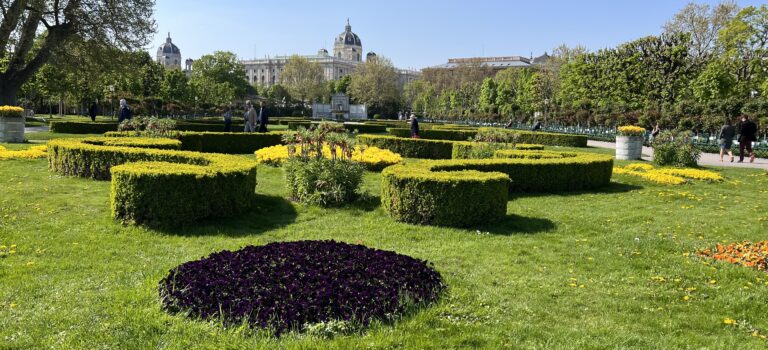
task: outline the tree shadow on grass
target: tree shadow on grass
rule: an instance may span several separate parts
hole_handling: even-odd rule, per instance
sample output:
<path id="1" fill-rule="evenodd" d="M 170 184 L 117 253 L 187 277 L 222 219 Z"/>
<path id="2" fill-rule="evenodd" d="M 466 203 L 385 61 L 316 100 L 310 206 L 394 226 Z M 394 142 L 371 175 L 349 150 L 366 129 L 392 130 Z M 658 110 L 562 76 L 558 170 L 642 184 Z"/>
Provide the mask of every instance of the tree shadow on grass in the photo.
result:
<path id="1" fill-rule="evenodd" d="M 545 193 L 547 192 L 529 193 L 518 192 L 509 194 L 510 200 L 517 198 L 533 198 L 538 197 L 559 196 L 563 197 L 568 196 L 577 196 L 591 194 L 614 194 L 632 192 L 630 191 L 643 189 L 644 187 L 635 185 L 615 182 L 611 182 L 610 185 L 598 189 L 563 192 Z"/>
<path id="2" fill-rule="evenodd" d="M 242 214 L 227 218 L 211 219 L 198 221 L 182 227 L 162 228 L 152 228 L 167 235 L 194 236 L 222 235 L 229 237 L 240 237 L 261 234 L 271 230 L 286 226 L 294 222 L 298 214 L 292 203 L 283 197 L 270 196 L 255 194 L 253 200 L 252 209 Z"/>
<path id="3" fill-rule="evenodd" d="M 550 220 L 541 218 L 526 217 L 512 214 L 506 216 L 502 219 L 495 222 L 482 225 L 477 227 L 476 230 L 482 232 L 487 232 L 495 235 L 499 235 L 534 234 L 544 232 L 556 230 L 556 224 Z"/>

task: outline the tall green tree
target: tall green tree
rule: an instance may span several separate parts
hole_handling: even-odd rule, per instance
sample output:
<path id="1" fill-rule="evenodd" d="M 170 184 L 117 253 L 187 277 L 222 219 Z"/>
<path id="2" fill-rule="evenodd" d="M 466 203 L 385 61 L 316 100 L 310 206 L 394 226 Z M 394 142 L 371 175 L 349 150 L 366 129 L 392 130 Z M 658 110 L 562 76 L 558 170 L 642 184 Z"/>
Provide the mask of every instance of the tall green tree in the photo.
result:
<path id="1" fill-rule="evenodd" d="M 738 5 L 732 1 L 725 1 L 718 4 L 713 7 L 708 4 L 702 3 L 689 3 L 682 9 L 669 21 L 665 24 L 664 29 L 666 33 L 673 34 L 681 34 L 686 33 L 690 35 L 691 39 L 690 54 L 696 60 L 703 62 L 718 54 L 720 50 L 716 45 L 719 31 L 727 25 L 739 11 Z"/>
<path id="2" fill-rule="evenodd" d="M 303 102 L 307 102 L 322 96 L 325 87 L 324 84 L 325 77 L 322 68 L 318 62 L 311 62 L 306 58 L 296 55 L 292 55 L 288 60 L 281 74 L 281 81 L 291 94 Z"/>
<path id="3" fill-rule="evenodd" d="M 15 104 L 19 90 L 34 74 L 69 42 L 77 38 L 97 46 L 133 50 L 146 46 L 156 27 L 152 18 L 154 1 L 150 0 L 128 0 L 120 2 L 119 6 L 110 1 L 86 0 L 53 1 L 33 0 L 0 0 L 0 9 L 2 13 L 0 24 L 0 105 Z"/>
<path id="4" fill-rule="evenodd" d="M 224 105 L 233 101 L 234 99 L 243 97 L 246 92 L 248 84 L 245 78 L 245 70 L 243 66 L 239 61 L 234 53 L 222 51 L 218 51 L 210 55 L 205 55 L 194 62 L 192 72 L 189 83 L 193 95 L 192 99 L 197 98 L 198 103 L 210 105 Z"/>
<path id="5" fill-rule="evenodd" d="M 375 59 L 369 60 L 358 66 L 351 76 L 351 81 L 348 90 L 350 97 L 356 101 L 368 105 L 369 110 L 391 112 L 397 109 L 401 97 L 398 85 L 398 79 L 397 72 L 389 59 L 379 56 Z"/>

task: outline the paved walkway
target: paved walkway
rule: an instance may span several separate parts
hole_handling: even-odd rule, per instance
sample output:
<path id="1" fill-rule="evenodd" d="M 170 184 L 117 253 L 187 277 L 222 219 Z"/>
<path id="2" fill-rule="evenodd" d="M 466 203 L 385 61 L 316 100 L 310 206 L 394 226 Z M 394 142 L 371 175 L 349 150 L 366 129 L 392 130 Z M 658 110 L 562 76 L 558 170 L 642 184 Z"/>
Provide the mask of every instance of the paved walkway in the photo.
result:
<path id="1" fill-rule="evenodd" d="M 40 132 L 45 132 L 49 131 L 49 127 L 47 126 L 40 126 L 36 127 L 25 127 L 25 133 Z"/>
<path id="2" fill-rule="evenodd" d="M 735 158 L 734 163 L 730 163 L 727 154 L 724 156 L 725 162 L 720 162 L 719 154 L 706 153 L 702 153 L 699 161 L 699 165 L 710 166 L 737 167 L 744 168 L 768 169 L 768 159 L 762 158 L 756 158 L 754 163 L 749 163 L 749 159 L 745 157 L 745 163 L 737 163 L 738 159 L 738 149 L 736 148 L 734 152 Z M 615 149 L 615 143 L 608 142 L 594 141 L 588 141 L 588 146 L 594 147 Z M 653 155 L 653 149 L 650 147 L 643 147 L 643 160 L 652 161 Z"/>

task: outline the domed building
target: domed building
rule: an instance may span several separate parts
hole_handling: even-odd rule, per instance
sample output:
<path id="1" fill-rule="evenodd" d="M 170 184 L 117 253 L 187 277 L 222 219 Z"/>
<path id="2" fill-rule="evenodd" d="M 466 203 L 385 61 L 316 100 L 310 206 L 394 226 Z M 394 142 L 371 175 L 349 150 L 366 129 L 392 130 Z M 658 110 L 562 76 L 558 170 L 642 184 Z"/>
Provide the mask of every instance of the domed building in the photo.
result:
<path id="1" fill-rule="evenodd" d="M 334 46 L 334 57 L 341 58 L 349 61 L 358 62 L 362 62 L 362 53 L 363 53 L 361 40 L 358 35 L 351 31 L 351 26 L 348 19 L 345 27 L 345 31 L 336 38 Z"/>
<path id="2" fill-rule="evenodd" d="M 165 43 L 158 48 L 156 58 L 158 63 L 163 64 L 165 68 L 170 68 L 181 69 L 181 54 L 179 48 L 173 43 L 169 32 Z"/>

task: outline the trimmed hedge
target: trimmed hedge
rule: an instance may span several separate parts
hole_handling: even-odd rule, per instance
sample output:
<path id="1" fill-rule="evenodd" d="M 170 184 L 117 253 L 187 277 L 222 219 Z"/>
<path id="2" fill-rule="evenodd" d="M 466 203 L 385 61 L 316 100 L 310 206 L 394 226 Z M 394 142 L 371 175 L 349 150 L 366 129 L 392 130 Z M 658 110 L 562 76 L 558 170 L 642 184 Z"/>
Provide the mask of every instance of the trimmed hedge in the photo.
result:
<path id="1" fill-rule="evenodd" d="M 302 128 L 308 129 L 312 126 L 312 122 L 310 121 L 290 121 L 286 124 L 288 124 L 288 129 L 291 130 L 299 130 L 297 129 L 304 127 Z"/>
<path id="2" fill-rule="evenodd" d="M 256 162 L 239 157 L 229 155 L 129 147 L 120 147 L 94 144 L 101 142 L 123 142 L 123 139 L 86 140 L 80 139 L 59 139 L 48 142 L 49 169 L 57 174 L 105 180 L 112 179 L 111 194 L 112 217 L 124 223 L 143 224 L 154 226 L 171 226 L 184 225 L 201 219 L 233 216 L 247 211 L 252 205 L 256 183 Z M 161 139 L 146 139 L 148 144 L 153 140 L 163 143 L 168 141 Z"/>
<path id="3" fill-rule="evenodd" d="M 508 192 L 556 192 L 595 189 L 609 185 L 613 167 L 613 157 L 606 155 L 583 153 L 501 150 L 496 152 L 497 159 L 475 160 L 428 160 L 395 165 L 387 168 L 382 173 L 382 205 L 396 221 L 418 224 L 465 227 L 497 219 L 505 215 Z"/>
<path id="4" fill-rule="evenodd" d="M 118 124 L 115 122 L 101 122 L 81 121 L 51 121 L 49 124 L 50 131 L 56 133 L 81 134 L 102 134 L 111 131 L 117 131 Z"/>
<path id="5" fill-rule="evenodd" d="M 458 227 L 464 227 L 496 220 L 504 216 L 506 212 L 508 198 L 509 176 L 499 172 L 462 171 L 442 172 L 435 171 L 435 167 L 440 161 L 425 161 L 412 164 L 391 166 L 382 171 L 382 206 L 397 221 L 415 224 Z"/>
<path id="6" fill-rule="evenodd" d="M 450 141 L 429 140 L 419 139 L 403 138 L 390 136 L 368 135 L 358 135 L 356 139 L 363 144 L 389 150 L 399 154 L 404 157 L 430 159 L 451 159 L 452 155 L 454 142 Z"/>
<path id="7" fill-rule="evenodd" d="M 182 147 L 182 142 L 174 139 L 160 138 L 123 137 L 117 138 L 93 137 L 95 138 L 87 138 L 82 140 L 84 143 L 103 146 L 127 147 L 144 148 L 173 150 L 180 150 Z"/>
<path id="8" fill-rule="evenodd" d="M 282 139 L 283 132 L 256 133 L 225 133 L 203 132 L 183 132 L 178 137 L 182 145 L 181 150 L 211 153 L 240 154 L 251 154 L 260 149 L 282 144 Z"/>
<path id="9" fill-rule="evenodd" d="M 357 123 L 344 123 L 345 129 L 350 132 L 357 131 L 362 134 L 365 133 L 387 133 L 387 127 L 383 125 L 376 125 Z"/>
<path id="10" fill-rule="evenodd" d="M 526 150 L 544 150 L 544 145 L 522 144 L 490 144 L 482 142 L 472 142 L 466 141 L 464 142 L 455 142 L 453 146 L 452 159 L 470 159 L 477 158 L 473 156 L 473 150 L 478 147 L 486 146 L 487 145 L 499 147 L 496 150 L 503 148 L 509 149 Z M 489 151 L 489 159 L 491 153 L 495 153 L 493 151 Z"/>
<path id="11" fill-rule="evenodd" d="M 448 130 L 432 129 L 430 130 L 420 130 L 419 136 L 423 139 L 434 140 L 464 141 L 466 141 L 477 135 L 477 130 Z M 398 137 L 405 137 L 403 138 L 411 137 L 410 129 L 402 128 L 390 128 L 388 131 L 390 135 Z"/>
<path id="12" fill-rule="evenodd" d="M 531 144 L 538 144 L 552 146 L 577 147 L 582 148 L 587 147 L 588 137 L 583 135 L 563 134 L 542 132 L 538 132 L 518 130 L 510 130 L 498 128 L 481 128 L 480 130 L 490 129 L 497 130 L 502 130 L 508 133 L 519 135 L 516 142 Z"/>

